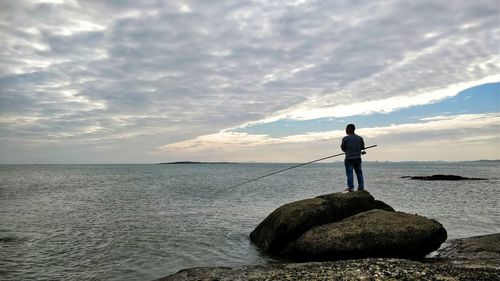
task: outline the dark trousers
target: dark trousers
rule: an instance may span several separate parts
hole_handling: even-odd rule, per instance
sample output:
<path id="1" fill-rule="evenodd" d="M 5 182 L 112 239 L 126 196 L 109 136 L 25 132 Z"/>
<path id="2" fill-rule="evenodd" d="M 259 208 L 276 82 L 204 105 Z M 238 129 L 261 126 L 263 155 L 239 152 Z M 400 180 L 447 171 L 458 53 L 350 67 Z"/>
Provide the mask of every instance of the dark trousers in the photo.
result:
<path id="1" fill-rule="evenodd" d="M 364 189 L 364 182 L 362 170 L 361 165 L 362 161 L 360 157 L 355 159 L 345 159 L 344 163 L 345 165 L 347 180 L 347 185 L 349 189 L 353 189 L 354 187 L 353 170 L 356 174 L 357 179 L 358 183 L 358 189 Z"/>

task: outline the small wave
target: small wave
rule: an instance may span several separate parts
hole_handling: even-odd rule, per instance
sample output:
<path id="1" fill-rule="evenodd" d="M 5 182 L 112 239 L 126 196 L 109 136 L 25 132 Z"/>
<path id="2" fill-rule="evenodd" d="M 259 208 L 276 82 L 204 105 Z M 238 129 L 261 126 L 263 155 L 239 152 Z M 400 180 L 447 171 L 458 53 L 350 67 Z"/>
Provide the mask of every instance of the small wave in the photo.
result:
<path id="1" fill-rule="evenodd" d="M 245 232 L 236 231 L 232 231 L 225 234 L 226 238 L 229 238 L 233 240 L 249 240 L 249 234 Z"/>

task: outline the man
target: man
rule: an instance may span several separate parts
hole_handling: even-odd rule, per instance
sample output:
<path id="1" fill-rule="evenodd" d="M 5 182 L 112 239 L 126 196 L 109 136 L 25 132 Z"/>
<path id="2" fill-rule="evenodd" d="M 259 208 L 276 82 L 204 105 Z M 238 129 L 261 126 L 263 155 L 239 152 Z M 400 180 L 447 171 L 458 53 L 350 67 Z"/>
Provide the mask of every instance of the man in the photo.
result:
<path id="1" fill-rule="evenodd" d="M 345 190 L 349 192 L 354 191 L 354 187 L 353 170 L 355 171 L 358 183 L 358 190 L 364 190 L 364 182 L 362 170 L 361 165 L 362 162 L 361 157 L 362 154 L 365 154 L 364 150 L 365 146 L 363 138 L 355 134 L 355 124 L 348 124 L 346 127 L 346 132 L 347 136 L 342 139 L 341 148 L 345 153 L 345 161 L 344 161 L 346 172 L 347 180 L 347 184 L 348 188 Z"/>

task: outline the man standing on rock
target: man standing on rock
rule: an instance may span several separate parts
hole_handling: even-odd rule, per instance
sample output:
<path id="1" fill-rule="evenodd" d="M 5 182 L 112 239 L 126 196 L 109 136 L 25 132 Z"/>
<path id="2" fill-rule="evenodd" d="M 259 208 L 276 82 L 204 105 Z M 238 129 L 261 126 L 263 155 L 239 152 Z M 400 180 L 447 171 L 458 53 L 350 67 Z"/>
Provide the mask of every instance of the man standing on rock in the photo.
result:
<path id="1" fill-rule="evenodd" d="M 364 182 L 362 170 L 361 165 L 362 162 L 361 157 L 362 154 L 365 154 L 364 150 L 365 146 L 363 138 L 355 134 L 355 124 L 348 124 L 346 127 L 346 132 L 347 136 L 342 139 L 341 148 L 345 153 L 345 161 L 344 161 L 346 172 L 347 180 L 347 184 L 348 188 L 346 190 L 347 192 L 354 191 L 354 187 L 353 170 L 355 171 L 358 183 L 358 190 L 364 190 Z"/>

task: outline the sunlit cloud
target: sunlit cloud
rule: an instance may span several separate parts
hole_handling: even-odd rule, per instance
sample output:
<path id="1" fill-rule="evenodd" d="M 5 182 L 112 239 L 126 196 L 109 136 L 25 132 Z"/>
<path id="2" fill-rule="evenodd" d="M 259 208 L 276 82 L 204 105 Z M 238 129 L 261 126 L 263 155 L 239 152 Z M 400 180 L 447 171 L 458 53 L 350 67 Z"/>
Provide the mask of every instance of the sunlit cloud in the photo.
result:
<path id="1" fill-rule="evenodd" d="M 394 125 L 382 127 L 364 128 L 358 129 L 356 132 L 372 142 L 380 141 L 393 143 L 402 142 L 409 146 L 424 142 L 432 142 L 433 144 L 457 142 L 463 144 L 487 141 L 500 141 L 500 113 L 493 113 L 489 114 L 469 114 L 446 116 L 438 116 L 430 118 L 424 118 L 417 123 Z M 201 136 L 191 140 L 166 145 L 161 148 L 164 152 L 179 151 L 187 152 L 192 151 L 232 150 L 236 149 L 252 149 L 252 147 L 280 144 L 287 144 L 306 143 L 312 147 L 318 142 L 328 141 L 333 143 L 338 142 L 346 133 L 342 130 L 333 130 L 335 131 L 314 132 L 278 138 L 273 138 L 266 135 L 256 135 L 224 131 L 216 134 Z M 391 137 L 389 141 L 385 140 L 386 135 Z M 453 136 L 452 140 L 445 136 Z"/>
<path id="2" fill-rule="evenodd" d="M 404 95 L 396 95 L 389 98 L 356 103 L 335 105 L 330 107 L 321 105 L 321 100 L 316 99 L 311 102 L 306 102 L 290 108 L 270 117 L 260 120 L 243 124 L 237 128 L 242 128 L 254 125 L 274 122 L 283 119 L 306 120 L 337 117 L 344 117 L 360 115 L 368 115 L 376 113 L 388 113 L 410 107 L 415 106 L 435 103 L 451 97 L 455 96 L 464 90 L 472 87 L 488 83 L 492 83 L 500 81 L 500 75 L 494 75 L 475 81 L 451 85 L 446 88 L 424 93 L 408 93 Z"/>

